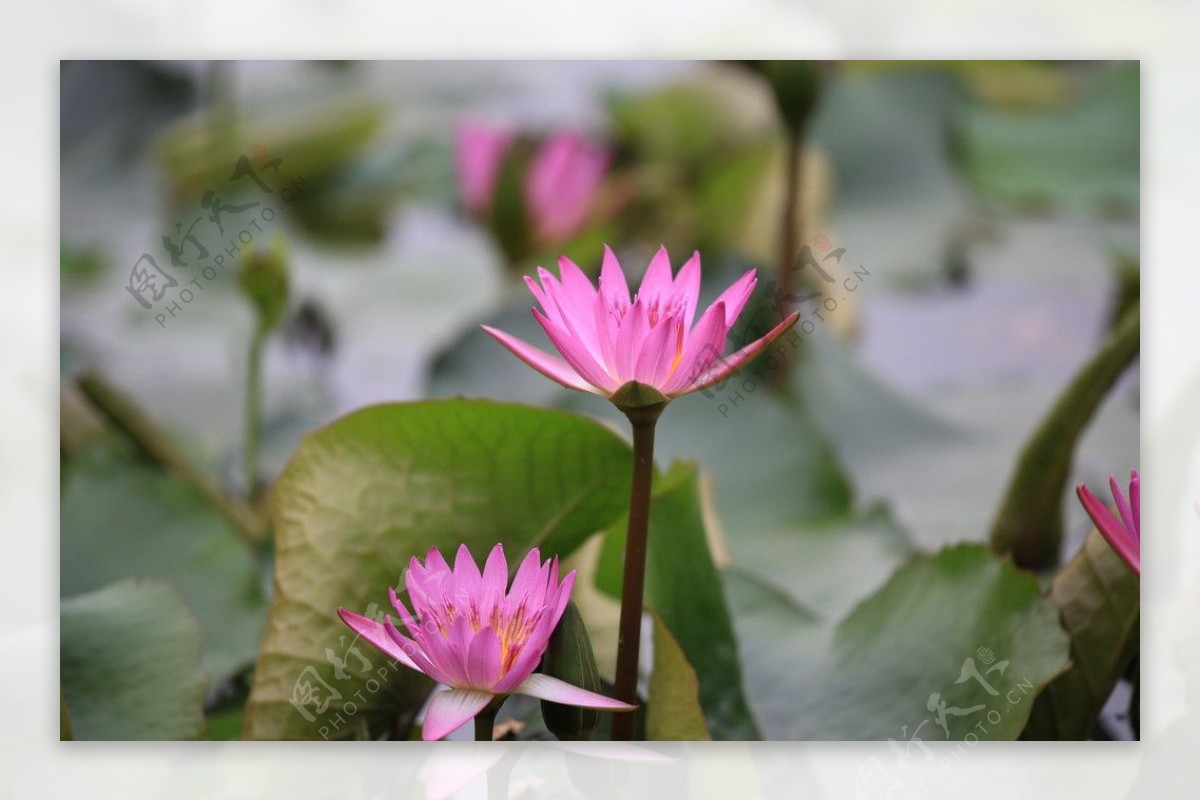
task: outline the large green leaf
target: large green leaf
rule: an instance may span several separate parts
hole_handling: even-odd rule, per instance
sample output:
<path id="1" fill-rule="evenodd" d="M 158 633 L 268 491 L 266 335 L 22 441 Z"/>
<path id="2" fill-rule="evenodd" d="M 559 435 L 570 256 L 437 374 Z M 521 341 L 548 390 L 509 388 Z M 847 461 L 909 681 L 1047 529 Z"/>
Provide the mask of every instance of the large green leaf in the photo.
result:
<path id="1" fill-rule="evenodd" d="M 209 681 L 200 665 L 201 629 L 172 588 L 164 582 L 125 581 L 88 594 L 63 600 L 60 609 L 60 682 L 73 736 L 77 740 L 173 740 L 198 738 L 204 729 L 203 701 Z"/>
<path id="2" fill-rule="evenodd" d="M 861 600 L 880 588 L 898 567 L 914 555 L 914 550 L 908 536 L 881 506 L 862 514 L 823 521 L 785 525 L 753 532 L 750 536 L 730 537 L 729 547 L 736 565 L 769 581 L 800 605 L 826 621 L 840 620 Z"/>
<path id="3" fill-rule="evenodd" d="M 376 406 L 351 414 L 306 437 L 273 489 L 273 516 L 277 538 L 276 591 L 248 705 L 244 736 L 253 739 L 299 739 L 377 736 L 415 713 L 431 686 L 413 671 L 393 666 L 368 644 L 358 643 L 336 616 L 339 605 L 373 616 L 387 606 L 386 587 L 398 585 L 409 558 L 437 547 L 447 554 L 464 542 L 480 560 L 496 542 L 504 542 L 512 569 L 529 548 L 540 545 L 544 554 L 568 554 L 592 533 L 603 528 L 625 509 L 632 453 L 625 441 L 599 424 L 567 413 L 485 401 L 452 400 Z"/>
<path id="4" fill-rule="evenodd" d="M 1049 598 L 1061 609 L 1062 621 L 1071 637 L 1072 668 L 1056 679 L 1038 696 L 1023 739 L 1082 740 L 1089 736 L 1104 704 L 1136 653 L 1140 606 L 1140 580 L 1121 559 L 1098 532 L 1093 531 L 1070 563 L 1055 577 Z"/>
<path id="5" fill-rule="evenodd" d="M 711 739 L 699 701 L 697 676 L 679 645 L 659 616 L 654 615 L 653 643 L 654 647 L 654 663 L 649 686 L 646 716 L 646 737 L 650 740 L 669 740 L 698 741 Z"/>
<path id="6" fill-rule="evenodd" d="M 67 463 L 61 502 L 61 592 L 66 596 L 89 592 L 125 578 L 158 579 L 171 583 L 198 619 L 204 635 L 203 665 L 214 677 L 221 678 L 253 660 L 266 620 L 266 600 L 261 590 L 254 555 L 198 492 L 184 480 L 153 468 L 124 453 L 106 440 L 100 440 Z"/>
<path id="7" fill-rule="evenodd" d="M 658 613 L 679 644 L 698 677 L 700 698 L 710 731 L 716 739 L 757 739 L 759 735 L 743 689 L 738 643 L 710 549 L 703 516 L 697 470 L 694 464 L 678 463 L 657 482 L 651 502 L 645 588 L 645 605 Z M 619 598 L 627 521 L 624 516 L 609 529 L 596 573 L 597 587 Z"/>
<path id="8" fill-rule="evenodd" d="M 1056 607 L 1041 597 L 1034 577 L 997 558 L 982 545 L 962 545 L 913 560 L 835 627 L 826 627 L 785 593 L 738 571 L 726 571 L 725 579 L 745 655 L 747 686 L 764 734 L 771 739 L 883 739 L 962 740 L 969 732 L 982 739 L 1015 739 L 1026 723 L 1037 691 L 1068 667 L 1068 639 L 1058 623 Z"/>

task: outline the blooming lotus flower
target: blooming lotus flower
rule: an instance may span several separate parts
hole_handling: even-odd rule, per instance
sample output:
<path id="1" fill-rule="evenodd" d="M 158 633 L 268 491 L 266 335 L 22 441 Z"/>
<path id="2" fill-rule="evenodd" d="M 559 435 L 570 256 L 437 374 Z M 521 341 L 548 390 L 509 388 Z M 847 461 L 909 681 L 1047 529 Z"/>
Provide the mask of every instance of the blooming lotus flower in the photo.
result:
<path id="1" fill-rule="evenodd" d="M 660 404 L 719 382 L 758 355 L 797 321 L 799 314 L 794 312 L 763 337 L 722 359 L 728 332 L 744 308 L 756 285 L 756 270 L 750 270 L 718 297 L 695 322 L 701 274 L 699 253 L 694 253 L 673 278 L 668 252 L 661 247 L 651 261 L 636 295 L 631 298 L 626 278 L 614 253 L 606 246 L 597 290 L 576 264 L 564 256 L 559 259 L 560 278 L 539 267 L 540 284 L 527 276 L 526 282 L 541 308 L 532 311 L 562 358 L 558 358 L 508 334 L 485 325 L 483 329 L 530 366 L 563 386 L 604 396 L 623 409 Z"/>
<path id="2" fill-rule="evenodd" d="M 389 587 L 389 598 L 407 631 L 407 636 L 395 627 L 389 615 L 382 624 L 340 607 L 337 613 L 351 629 L 395 660 L 449 687 L 434 694 L 427 709 L 422 734 L 424 740 L 441 740 L 479 713 L 496 699 L 515 693 L 577 706 L 628 711 L 632 706 L 571 685 L 554 677 L 534 672 L 568 603 L 576 572 L 572 571 L 559 583 L 557 558 L 541 563 L 538 549 L 532 550 L 522 562 L 506 594 L 508 571 L 502 544 L 492 549 L 481 574 L 465 544 L 459 547 L 452 570 L 437 549 L 430 549 L 424 564 L 413 557 L 404 578 L 413 609 L 412 615 Z"/>
<path id="3" fill-rule="evenodd" d="M 564 241 L 582 228 L 597 191 L 603 180 L 610 158 L 607 148 L 587 141 L 574 133 L 559 133 L 551 136 L 537 152 L 525 176 L 524 195 L 526 206 L 533 223 L 535 240 L 546 243 Z"/>
<path id="4" fill-rule="evenodd" d="M 1131 472 L 1128 500 L 1122 492 L 1115 476 L 1110 477 L 1110 488 L 1119 513 L 1120 520 L 1081 483 L 1077 488 L 1077 494 L 1082 504 L 1097 528 L 1117 554 L 1125 561 L 1134 572 L 1140 574 L 1140 477 L 1136 470 Z"/>
<path id="5" fill-rule="evenodd" d="M 466 122 L 457 127 L 455 139 L 455 146 L 460 194 L 464 205 L 471 213 L 483 216 L 489 211 L 505 155 L 513 139 L 512 132 L 492 128 L 475 122 Z"/>

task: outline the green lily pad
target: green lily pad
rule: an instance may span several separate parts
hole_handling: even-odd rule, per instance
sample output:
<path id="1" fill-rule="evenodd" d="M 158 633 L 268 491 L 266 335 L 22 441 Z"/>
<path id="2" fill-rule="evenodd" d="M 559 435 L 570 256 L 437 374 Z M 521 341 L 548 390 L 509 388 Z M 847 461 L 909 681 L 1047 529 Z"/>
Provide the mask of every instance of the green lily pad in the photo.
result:
<path id="1" fill-rule="evenodd" d="M 60 611 L 60 682 L 73 736 L 77 740 L 174 740 L 199 738 L 204 728 L 203 703 L 209 680 L 200 665 L 201 629 L 176 592 L 164 582 L 125 581 L 91 593 L 63 600 Z"/>
<path id="2" fill-rule="evenodd" d="M 735 564 L 747 572 L 766 580 L 824 621 L 839 621 L 859 602 L 882 586 L 898 568 L 916 553 L 908 535 L 881 505 L 863 514 L 822 521 L 800 523 L 755 531 L 752 535 L 730 537 L 728 544 Z"/>
<path id="3" fill-rule="evenodd" d="M 432 686 L 425 677 L 391 662 L 370 645 L 359 642 L 335 615 L 339 606 L 375 617 L 387 608 L 387 587 L 399 585 L 409 559 L 436 547 L 449 554 L 465 542 L 480 561 L 497 542 L 504 542 L 511 569 L 534 546 L 563 557 L 625 510 L 632 458 L 629 447 L 620 437 L 595 422 L 567 413 L 485 401 L 454 400 L 382 405 L 361 410 L 307 436 L 274 486 L 273 515 L 276 533 L 276 591 L 247 709 L 244 736 L 250 739 L 335 739 L 378 736 L 391 731 L 398 719 L 415 715 Z"/>
<path id="4" fill-rule="evenodd" d="M 121 451 L 108 440 L 100 439 L 69 461 L 70 470 L 64 472 L 61 506 L 60 591 L 66 596 L 87 593 L 126 578 L 163 580 L 173 586 L 198 620 L 203 632 L 203 664 L 215 678 L 227 675 L 254 658 L 265 624 L 267 606 L 252 552 L 189 484 L 177 477 L 155 469 Z"/>
<path id="5" fill-rule="evenodd" d="M 1073 210 L 1130 212 L 1138 207 L 1140 185 L 1140 69 L 1137 61 L 1107 66 L 1093 75 L 1081 97 L 1064 107 L 1037 113 L 1025 112 L 979 104 L 966 111 L 962 127 L 966 173 L 978 190 L 988 197 L 1024 206 L 1058 205 Z"/>
<path id="6" fill-rule="evenodd" d="M 1041 596 L 1034 577 L 995 557 L 984 545 L 961 545 L 914 559 L 834 627 L 827 627 L 782 591 L 734 570 L 725 572 L 725 583 L 745 655 L 746 682 L 756 714 L 767 738 L 799 740 L 928 740 L 1015 739 L 1024 727 L 1038 691 L 1069 666 L 1068 637 L 1059 624 L 1057 608 Z"/>

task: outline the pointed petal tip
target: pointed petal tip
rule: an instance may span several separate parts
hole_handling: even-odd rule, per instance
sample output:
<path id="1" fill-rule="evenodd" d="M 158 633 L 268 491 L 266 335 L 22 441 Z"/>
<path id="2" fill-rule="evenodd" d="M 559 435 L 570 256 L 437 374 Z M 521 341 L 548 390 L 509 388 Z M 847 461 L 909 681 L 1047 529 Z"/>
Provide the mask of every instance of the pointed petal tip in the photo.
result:
<path id="1" fill-rule="evenodd" d="M 564 704 L 589 708 L 623 711 L 634 711 L 638 706 L 633 705 L 583 689 L 562 680 L 540 673 L 532 673 L 527 678 L 514 688 L 512 692 Z"/>

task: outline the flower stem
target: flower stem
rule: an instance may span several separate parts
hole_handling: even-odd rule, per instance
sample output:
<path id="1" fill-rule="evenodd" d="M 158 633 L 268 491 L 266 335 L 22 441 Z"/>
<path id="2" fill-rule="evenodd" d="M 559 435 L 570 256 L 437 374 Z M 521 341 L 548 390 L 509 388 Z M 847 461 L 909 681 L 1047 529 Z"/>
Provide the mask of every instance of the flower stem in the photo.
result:
<path id="1" fill-rule="evenodd" d="M 224 517 L 238 537 L 257 550 L 270 538 L 266 522 L 258 511 L 226 491 L 175 441 L 171 434 L 154 421 L 146 411 L 96 373 L 86 373 L 78 379 L 78 387 L 90 404 L 110 423 L 136 446 L 151 462 L 176 475 L 192 486 L 206 501 Z"/>
<path id="2" fill-rule="evenodd" d="M 637 683 L 650 505 L 654 462 L 653 457 L 655 426 L 665 404 L 622 409 L 632 424 L 634 457 L 624 566 L 615 686 L 615 698 L 630 704 L 637 704 Z M 633 740 L 635 712 L 613 713 L 611 736 L 613 740 Z"/>
<path id="3" fill-rule="evenodd" d="M 494 735 L 494 725 L 499 706 L 490 702 L 487 706 L 476 715 L 474 720 L 475 736 L 475 741 L 492 742 Z"/>
<path id="4" fill-rule="evenodd" d="M 243 451 L 243 466 L 245 486 L 244 494 L 246 502 L 252 504 L 257 500 L 259 475 L 258 460 L 261 431 L 261 363 L 267 332 L 261 324 L 257 324 L 250 343 L 247 371 Z"/>

